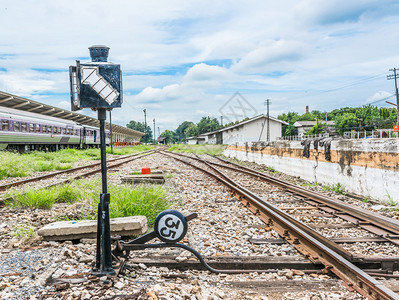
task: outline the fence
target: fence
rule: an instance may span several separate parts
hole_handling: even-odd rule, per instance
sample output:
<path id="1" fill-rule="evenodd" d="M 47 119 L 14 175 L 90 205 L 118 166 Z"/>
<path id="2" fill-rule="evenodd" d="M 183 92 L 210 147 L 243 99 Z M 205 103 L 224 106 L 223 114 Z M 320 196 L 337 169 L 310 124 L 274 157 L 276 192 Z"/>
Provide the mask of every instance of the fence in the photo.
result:
<path id="1" fill-rule="evenodd" d="M 312 135 L 299 135 L 291 136 L 279 137 L 278 140 L 284 140 L 297 141 L 301 141 L 310 138 L 324 138 L 329 137 L 329 134 L 327 133 L 322 133 L 324 134 Z"/>
<path id="2" fill-rule="evenodd" d="M 349 139 L 355 139 L 374 138 L 398 138 L 399 136 L 399 132 L 396 132 L 392 129 L 377 129 L 379 130 L 367 131 L 356 131 L 344 132 L 343 137 Z"/>
<path id="3" fill-rule="evenodd" d="M 343 134 L 343 138 L 348 139 L 353 139 L 376 138 L 399 138 L 399 132 L 396 132 L 392 129 L 377 129 L 379 130 L 367 131 L 352 131 L 344 132 Z M 301 141 L 310 138 L 325 138 L 331 136 L 327 133 L 323 133 L 325 134 L 313 135 L 300 135 L 280 137 L 279 136 L 278 140 L 299 141 Z"/>

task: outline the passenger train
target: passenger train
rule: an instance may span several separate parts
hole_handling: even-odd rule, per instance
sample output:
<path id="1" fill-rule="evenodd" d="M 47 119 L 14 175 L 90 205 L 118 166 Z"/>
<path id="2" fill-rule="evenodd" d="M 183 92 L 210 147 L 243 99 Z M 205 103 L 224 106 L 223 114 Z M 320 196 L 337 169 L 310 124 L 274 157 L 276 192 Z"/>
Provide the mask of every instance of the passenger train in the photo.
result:
<path id="1" fill-rule="evenodd" d="M 82 148 L 99 147 L 100 141 L 100 135 L 99 128 L 84 125 L 68 120 L 61 119 L 4 107 L 0 107 L 0 150 L 16 150 L 21 152 L 37 150 L 54 151 L 65 148 Z M 109 132 L 106 130 L 106 143 L 109 144 Z"/>

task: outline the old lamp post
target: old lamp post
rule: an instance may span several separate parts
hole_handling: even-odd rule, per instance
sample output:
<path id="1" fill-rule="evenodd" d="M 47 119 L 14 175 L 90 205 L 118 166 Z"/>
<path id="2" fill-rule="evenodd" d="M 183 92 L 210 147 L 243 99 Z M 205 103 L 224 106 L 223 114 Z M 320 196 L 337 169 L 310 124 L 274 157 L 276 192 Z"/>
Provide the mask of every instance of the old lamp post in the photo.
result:
<path id="1" fill-rule="evenodd" d="M 94 272 L 99 275 L 111 274 L 115 274 L 112 264 L 109 211 L 110 195 L 107 191 L 106 147 L 105 123 L 106 117 L 106 111 L 121 107 L 122 101 L 122 76 L 119 64 L 114 64 L 107 61 L 109 48 L 101 45 L 89 47 L 90 54 L 92 61 L 85 63 L 81 63 L 77 59 L 76 66 L 69 67 L 70 81 L 71 105 L 72 112 L 84 108 L 90 108 L 98 112 L 98 119 L 100 122 L 101 165 L 102 177 L 102 191 L 98 208 L 97 239 L 96 262 Z"/>

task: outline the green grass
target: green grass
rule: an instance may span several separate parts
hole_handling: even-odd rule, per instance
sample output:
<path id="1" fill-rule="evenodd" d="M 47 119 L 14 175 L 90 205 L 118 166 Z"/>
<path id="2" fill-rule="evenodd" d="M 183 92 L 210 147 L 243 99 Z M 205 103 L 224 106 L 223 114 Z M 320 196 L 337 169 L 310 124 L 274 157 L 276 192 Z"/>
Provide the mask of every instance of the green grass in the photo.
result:
<path id="1" fill-rule="evenodd" d="M 42 189 L 38 190 L 32 189 L 30 189 L 19 195 L 15 195 L 13 200 L 9 201 L 6 201 L 6 205 L 13 207 L 22 208 L 39 208 L 48 209 L 52 207 L 54 203 L 56 198 L 56 192 L 52 189 Z"/>
<path id="2" fill-rule="evenodd" d="M 26 226 L 20 225 L 11 233 L 19 240 L 22 240 L 26 242 L 27 241 L 35 237 L 35 234 L 34 227 L 31 225 Z"/>
<path id="3" fill-rule="evenodd" d="M 315 181 L 310 183 L 307 182 L 299 184 L 302 186 L 309 187 L 317 187 L 318 185 L 319 184 Z"/>
<path id="4" fill-rule="evenodd" d="M 167 179 L 175 177 L 174 176 L 174 174 L 172 173 L 168 173 L 164 176 L 166 180 Z"/>
<path id="5" fill-rule="evenodd" d="M 266 170 L 272 173 L 277 173 L 277 171 L 272 167 L 267 167 Z"/>
<path id="6" fill-rule="evenodd" d="M 82 209 L 80 215 L 76 218 L 77 220 L 88 219 L 96 219 L 97 209 L 101 191 L 101 180 L 95 180 L 88 181 L 81 180 L 70 183 L 49 188 L 36 190 L 32 188 L 26 190 L 24 194 L 15 196 L 14 200 L 6 202 L 6 205 L 19 208 L 42 209 L 49 209 L 56 203 L 67 203 L 71 204 L 78 201 L 86 204 L 88 209 Z M 139 215 L 143 215 L 147 217 L 148 223 L 152 225 L 157 214 L 170 206 L 165 188 L 161 185 L 140 185 L 132 186 L 130 185 L 108 185 L 108 191 L 111 195 L 111 200 L 109 208 L 111 218 Z M 56 220 L 69 220 L 69 216 L 57 216 Z"/>
<path id="7" fill-rule="evenodd" d="M 344 195 L 346 194 L 345 191 L 344 191 L 341 183 L 337 183 L 337 184 L 330 186 L 322 186 L 322 190 L 325 191 L 333 191 L 339 194 Z"/>
<path id="8" fill-rule="evenodd" d="M 24 157 L 20 155 L 14 153 L 1 151 L 0 154 L 0 179 L 11 177 L 22 177 L 27 176 L 33 171 L 29 167 L 29 161 Z"/>
<path id="9" fill-rule="evenodd" d="M 220 155 L 225 149 L 227 145 L 217 145 L 205 144 L 197 145 L 181 144 L 177 144 L 168 148 L 167 150 L 175 152 L 182 152 L 200 154 Z"/>
<path id="10" fill-rule="evenodd" d="M 145 151 L 155 149 L 155 147 L 150 145 L 138 145 L 136 146 L 120 148 L 113 148 L 113 154 L 116 155 L 123 155 L 134 154 L 136 153 Z M 109 146 L 107 149 L 107 154 L 111 154 L 111 149 Z"/>
<path id="11" fill-rule="evenodd" d="M 20 208 L 28 208 L 35 209 L 33 208 L 49 209 L 57 202 L 68 203 L 72 203 L 80 200 L 83 198 L 82 191 L 75 183 L 70 183 L 43 189 L 39 189 L 29 188 L 25 190 L 23 194 L 11 194 L 7 196 L 13 196 L 13 200 L 7 201 L 6 203 L 8 206 Z"/>
<path id="12" fill-rule="evenodd" d="M 362 202 L 367 203 L 371 202 L 370 201 L 370 198 L 366 196 L 366 198 L 365 196 L 362 200 Z"/>
<path id="13" fill-rule="evenodd" d="M 157 214 L 162 211 L 169 208 L 170 204 L 166 199 L 166 190 L 160 185 L 137 185 L 133 187 L 126 185 L 121 186 L 111 186 L 109 190 L 111 194 L 110 213 L 111 218 L 131 216 L 138 215 L 142 215 L 146 216 L 149 224 L 153 224 Z"/>
<path id="14" fill-rule="evenodd" d="M 71 169 L 73 167 L 73 163 L 79 160 L 100 160 L 100 149 L 88 149 L 84 150 L 72 149 L 65 149 L 55 152 L 46 152 L 36 151 L 29 153 L 21 154 L 5 151 L 0 151 L 0 180 L 9 177 L 23 177 L 31 175 L 34 172 L 39 172 Z M 139 146 L 120 148 L 114 148 L 114 155 L 121 155 L 132 154 L 152 149 L 155 147 L 148 145 L 137 145 Z M 108 148 L 106 153 L 110 153 L 110 148 Z"/>
<path id="15" fill-rule="evenodd" d="M 387 205 L 392 206 L 396 206 L 398 203 L 392 199 L 392 198 L 388 191 L 387 192 L 387 200 L 385 202 Z"/>

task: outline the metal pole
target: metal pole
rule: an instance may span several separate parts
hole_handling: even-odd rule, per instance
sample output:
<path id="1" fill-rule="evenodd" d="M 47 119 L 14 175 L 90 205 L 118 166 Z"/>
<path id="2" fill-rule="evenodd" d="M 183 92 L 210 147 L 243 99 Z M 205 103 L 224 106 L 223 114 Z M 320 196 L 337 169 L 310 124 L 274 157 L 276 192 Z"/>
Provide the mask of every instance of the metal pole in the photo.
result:
<path id="1" fill-rule="evenodd" d="M 397 125 L 399 125 L 399 96 L 397 84 L 397 76 L 396 72 L 397 70 L 398 69 L 394 68 L 395 85 L 396 96 L 397 104 Z"/>
<path id="2" fill-rule="evenodd" d="M 112 121 L 111 114 L 111 110 L 109 111 L 110 125 L 110 138 L 111 150 L 111 154 L 113 154 L 113 142 L 112 127 Z"/>
<path id="3" fill-rule="evenodd" d="M 156 135 L 155 130 L 155 117 L 153 120 L 154 131 L 153 135 L 154 133 L 154 144 L 156 144 L 155 135 Z"/>
<path id="4" fill-rule="evenodd" d="M 145 124 L 144 133 L 145 133 L 144 137 L 146 138 L 147 130 L 146 115 L 146 109 L 143 110 L 144 114 Z"/>
<path id="5" fill-rule="evenodd" d="M 394 72 L 393 76 L 392 74 L 387 76 L 388 81 L 389 80 L 394 79 L 395 81 L 395 88 L 397 104 L 397 125 L 399 125 L 399 96 L 397 84 L 397 75 L 396 71 L 398 70 L 397 68 L 394 68 L 389 70 Z"/>
<path id="6" fill-rule="evenodd" d="M 110 236 L 109 203 L 110 205 L 110 195 L 107 191 L 107 178 L 106 155 L 106 138 L 105 131 L 106 109 L 98 109 L 98 118 L 100 122 L 100 138 L 101 160 L 102 188 L 102 193 L 100 196 L 100 201 L 98 207 L 97 239 L 96 262 L 95 272 L 99 275 L 112 274 L 116 274 L 112 267 L 111 243 Z"/>
<path id="7" fill-rule="evenodd" d="M 270 141 L 270 129 L 269 110 L 269 106 L 271 103 L 270 99 L 266 99 L 268 100 L 265 100 L 265 104 L 267 105 L 267 141 Z"/>

